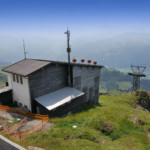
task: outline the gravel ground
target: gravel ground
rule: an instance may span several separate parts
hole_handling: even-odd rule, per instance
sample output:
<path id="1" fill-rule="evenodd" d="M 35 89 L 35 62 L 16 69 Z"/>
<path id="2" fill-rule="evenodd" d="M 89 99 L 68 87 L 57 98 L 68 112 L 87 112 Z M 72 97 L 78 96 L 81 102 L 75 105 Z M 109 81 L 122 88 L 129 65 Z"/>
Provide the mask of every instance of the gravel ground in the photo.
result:
<path id="1" fill-rule="evenodd" d="M 21 121 L 24 117 L 24 116 L 14 113 L 7 112 L 5 111 L 1 111 L 0 109 L 0 117 L 5 119 L 8 120 L 21 119 Z"/>
<path id="2" fill-rule="evenodd" d="M 0 124 L 3 124 L 5 120 L 5 123 L 7 119 L 7 121 L 12 120 L 17 120 L 18 119 L 22 120 L 26 117 L 15 113 L 14 113 L 2 111 L 0 111 Z M 27 124 L 21 128 L 20 129 L 20 130 L 27 129 L 31 128 L 35 126 L 41 122 L 41 120 L 37 120 L 32 118 L 27 117 Z"/>
<path id="3" fill-rule="evenodd" d="M 28 121 L 27 124 L 19 129 L 20 131 L 23 130 L 32 128 L 37 125 L 41 123 L 43 121 L 39 120 L 30 120 L 32 121 Z"/>
<path id="4" fill-rule="evenodd" d="M 8 120 L 2 117 L 0 117 L 0 125 L 3 124 L 8 121 Z"/>
<path id="5" fill-rule="evenodd" d="M 4 123 L 9 121 L 10 120 L 17 120 L 18 119 L 22 120 L 26 117 L 15 113 L 13 113 L 2 111 L 0 109 L 0 125 L 4 124 Z M 37 125 L 41 123 L 43 121 L 39 120 L 38 120 L 31 118 L 28 117 L 27 120 L 27 124 L 22 127 L 18 130 L 21 130 L 19 131 L 32 128 Z M 47 128 L 48 129 L 54 126 L 52 125 L 54 124 L 49 123 L 45 126 L 45 130 Z"/>

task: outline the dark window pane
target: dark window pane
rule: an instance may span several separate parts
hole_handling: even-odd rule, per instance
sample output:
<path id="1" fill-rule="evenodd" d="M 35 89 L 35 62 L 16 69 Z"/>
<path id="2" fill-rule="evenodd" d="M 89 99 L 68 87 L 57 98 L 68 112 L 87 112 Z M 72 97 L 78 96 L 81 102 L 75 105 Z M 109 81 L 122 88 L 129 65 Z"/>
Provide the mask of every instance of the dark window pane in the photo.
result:
<path id="1" fill-rule="evenodd" d="M 20 83 L 23 84 L 23 80 L 21 75 L 20 78 Z"/>
<path id="2" fill-rule="evenodd" d="M 19 77 L 20 76 L 16 75 L 17 82 L 19 83 Z"/>

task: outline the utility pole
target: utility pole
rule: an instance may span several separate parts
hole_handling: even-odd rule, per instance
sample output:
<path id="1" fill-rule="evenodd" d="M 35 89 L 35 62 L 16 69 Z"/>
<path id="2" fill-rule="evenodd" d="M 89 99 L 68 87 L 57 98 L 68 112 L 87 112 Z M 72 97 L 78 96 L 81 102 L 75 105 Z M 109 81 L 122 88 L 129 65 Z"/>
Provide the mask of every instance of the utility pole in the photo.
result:
<path id="1" fill-rule="evenodd" d="M 71 50 L 70 45 L 69 41 L 70 43 L 70 32 L 67 28 L 67 31 L 63 34 L 67 34 L 67 46 L 68 60 L 68 85 L 71 86 L 71 74 L 70 61 L 70 56 Z"/>
<path id="2" fill-rule="evenodd" d="M 145 72 L 146 66 L 135 66 L 131 65 L 132 72 L 127 73 L 132 76 L 133 76 L 133 85 L 132 92 L 137 90 L 140 89 L 140 77 L 144 77 L 147 75 L 143 74 L 144 70 Z"/>

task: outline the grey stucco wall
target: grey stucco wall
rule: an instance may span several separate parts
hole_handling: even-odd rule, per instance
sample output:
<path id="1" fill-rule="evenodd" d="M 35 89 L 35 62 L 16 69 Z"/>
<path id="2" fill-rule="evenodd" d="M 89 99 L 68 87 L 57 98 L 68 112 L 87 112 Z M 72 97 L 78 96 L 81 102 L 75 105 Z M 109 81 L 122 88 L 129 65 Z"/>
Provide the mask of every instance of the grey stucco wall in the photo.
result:
<path id="1" fill-rule="evenodd" d="M 48 93 L 62 88 L 66 86 L 67 86 L 67 65 L 55 64 L 51 64 L 43 68 L 38 71 L 37 71 L 31 75 L 30 74 L 29 80 L 29 84 L 31 93 L 31 97 L 34 98 L 40 96 L 41 96 Z"/>
<path id="2" fill-rule="evenodd" d="M 99 88 L 100 72 L 100 67 L 86 66 L 74 66 L 76 65 L 72 66 L 73 70 L 72 69 L 73 81 L 73 87 L 83 91 L 85 93 L 84 100 L 87 102 L 94 103 L 98 103 L 99 95 Z"/>

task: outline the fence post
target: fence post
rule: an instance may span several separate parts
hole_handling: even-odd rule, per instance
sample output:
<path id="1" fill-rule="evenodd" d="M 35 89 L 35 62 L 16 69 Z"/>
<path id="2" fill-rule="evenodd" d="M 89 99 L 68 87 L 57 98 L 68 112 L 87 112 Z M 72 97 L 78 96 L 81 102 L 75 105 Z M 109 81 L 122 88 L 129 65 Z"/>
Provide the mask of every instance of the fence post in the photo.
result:
<path id="1" fill-rule="evenodd" d="M 21 136 L 20 131 L 19 129 L 19 138 L 21 141 Z"/>
<path id="2" fill-rule="evenodd" d="M 26 129 L 26 138 L 27 136 L 27 127 Z"/>

